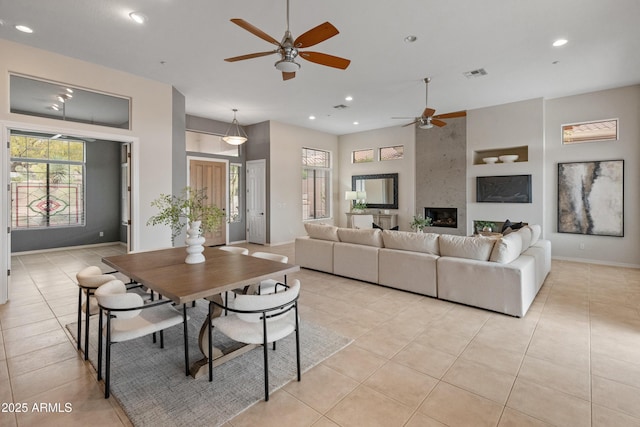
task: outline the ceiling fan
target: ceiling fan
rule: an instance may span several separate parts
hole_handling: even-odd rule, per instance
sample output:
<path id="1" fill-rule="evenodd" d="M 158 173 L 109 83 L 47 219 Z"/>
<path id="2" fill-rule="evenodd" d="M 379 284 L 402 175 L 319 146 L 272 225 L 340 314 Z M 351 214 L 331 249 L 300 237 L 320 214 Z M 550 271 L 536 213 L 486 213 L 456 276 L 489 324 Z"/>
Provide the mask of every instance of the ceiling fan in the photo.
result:
<path id="1" fill-rule="evenodd" d="M 425 78 L 424 80 L 426 87 L 426 102 L 427 106 L 420 117 L 392 117 L 392 119 L 414 119 L 414 121 L 402 126 L 404 127 L 412 125 L 417 123 L 421 129 L 428 129 L 434 126 L 442 127 L 446 125 L 447 123 L 440 119 L 446 119 L 462 117 L 466 117 L 466 111 L 460 111 L 438 115 L 434 115 L 436 110 L 428 107 L 428 85 L 430 81 L 430 78 Z"/>
<path id="2" fill-rule="evenodd" d="M 287 0 L 287 27 L 284 36 L 280 42 L 256 27 L 242 19 L 235 18 L 230 21 L 264 40 L 277 46 L 274 50 L 243 55 L 224 59 L 228 62 L 232 62 L 260 57 L 270 55 L 276 53 L 280 55 L 281 59 L 275 63 L 275 68 L 282 72 L 283 80 L 288 80 L 294 78 L 297 70 L 301 67 L 295 60 L 298 56 L 315 63 L 340 69 L 345 69 L 350 65 L 350 60 L 318 52 L 306 51 L 299 51 L 299 49 L 313 46 L 338 34 L 339 32 L 331 23 L 326 22 L 315 27 L 299 36 L 294 40 L 289 28 L 289 0 Z"/>

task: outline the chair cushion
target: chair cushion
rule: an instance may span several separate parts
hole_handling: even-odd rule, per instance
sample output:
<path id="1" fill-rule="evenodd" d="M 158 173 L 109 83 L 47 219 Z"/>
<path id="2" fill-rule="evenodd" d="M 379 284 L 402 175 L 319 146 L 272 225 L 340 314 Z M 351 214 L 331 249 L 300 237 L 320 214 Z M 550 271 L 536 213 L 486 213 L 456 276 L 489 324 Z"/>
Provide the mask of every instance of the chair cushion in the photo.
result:
<path id="1" fill-rule="evenodd" d="M 439 238 L 440 256 L 464 258 L 482 261 L 488 261 L 494 246 L 496 239 L 476 236 L 472 237 L 451 235 L 442 234 Z"/>
<path id="2" fill-rule="evenodd" d="M 378 247 L 383 247 L 382 231 L 379 229 L 362 229 L 338 228 L 338 235 L 341 242 L 357 244 Z"/>
<path id="3" fill-rule="evenodd" d="M 504 264 L 512 262 L 519 257 L 522 251 L 522 240 L 519 233 L 510 233 L 510 234 L 503 236 L 499 239 L 496 242 L 490 257 L 490 261 Z"/>
<path id="4" fill-rule="evenodd" d="M 340 241 L 338 234 L 338 227 L 330 225 L 321 224 L 305 223 L 304 225 L 308 235 L 314 239 L 334 241 Z"/>
<path id="5" fill-rule="evenodd" d="M 432 233 L 421 233 L 385 230 L 382 234 L 385 248 L 427 253 L 434 255 L 440 255 L 438 239 L 440 234 Z"/>
<path id="6" fill-rule="evenodd" d="M 87 288 L 97 288 L 102 285 L 117 278 L 113 275 L 109 274 L 103 274 L 99 267 L 95 266 L 90 266 L 85 268 L 76 274 L 76 278 L 78 282 L 78 285 Z"/>

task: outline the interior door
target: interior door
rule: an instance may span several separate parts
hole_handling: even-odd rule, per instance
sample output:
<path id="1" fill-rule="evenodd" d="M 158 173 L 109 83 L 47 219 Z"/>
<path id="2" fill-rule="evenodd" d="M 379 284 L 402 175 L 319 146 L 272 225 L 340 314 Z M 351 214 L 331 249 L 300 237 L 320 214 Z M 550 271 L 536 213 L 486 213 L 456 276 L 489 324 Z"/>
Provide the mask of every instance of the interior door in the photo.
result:
<path id="1" fill-rule="evenodd" d="M 195 190 L 205 190 L 209 202 L 221 208 L 226 214 L 227 188 L 227 163 L 218 161 L 200 160 L 191 159 L 189 162 L 190 187 Z M 226 220 L 217 231 L 210 232 L 205 234 L 205 245 L 225 245 L 227 242 L 227 225 Z"/>
<path id="2" fill-rule="evenodd" d="M 247 213 L 247 241 L 251 243 L 266 244 L 266 162 L 263 158 L 262 160 L 247 161 L 246 176 L 246 191 L 247 195 L 246 199 Z"/>

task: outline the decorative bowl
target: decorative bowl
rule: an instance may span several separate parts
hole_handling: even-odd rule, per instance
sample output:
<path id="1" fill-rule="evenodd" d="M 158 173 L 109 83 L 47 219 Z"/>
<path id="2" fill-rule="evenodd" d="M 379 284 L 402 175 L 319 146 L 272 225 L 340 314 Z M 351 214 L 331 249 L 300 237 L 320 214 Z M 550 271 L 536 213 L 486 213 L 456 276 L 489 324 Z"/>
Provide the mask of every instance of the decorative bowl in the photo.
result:
<path id="1" fill-rule="evenodd" d="M 496 157 L 487 157 L 482 159 L 484 163 L 488 164 L 492 164 L 497 162 L 498 160 L 498 158 Z"/>
<path id="2" fill-rule="evenodd" d="M 517 155 L 502 155 L 504 156 L 499 156 L 499 160 L 504 163 L 510 163 L 515 161 L 520 157 Z"/>

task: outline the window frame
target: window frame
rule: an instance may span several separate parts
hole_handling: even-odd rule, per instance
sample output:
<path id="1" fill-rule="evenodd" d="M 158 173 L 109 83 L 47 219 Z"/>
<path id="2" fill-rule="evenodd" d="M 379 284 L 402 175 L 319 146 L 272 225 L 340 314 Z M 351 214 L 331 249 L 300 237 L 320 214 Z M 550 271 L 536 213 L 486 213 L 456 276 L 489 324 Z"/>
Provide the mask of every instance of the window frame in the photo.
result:
<path id="1" fill-rule="evenodd" d="M 378 148 L 378 152 L 379 160 L 382 161 L 389 161 L 400 160 L 404 159 L 404 147 L 403 143 L 398 145 L 386 146 L 380 147 Z M 402 147 L 402 155 L 401 157 L 389 158 L 383 158 L 382 151 L 382 150 L 387 149 L 395 149 L 399 147 Z"/>
<path id="2" fill-rule="evenodd" d="M 301 203 L 302 205 L 302 218 L 303 222 L 328 219 L 332 218 L 332 211 L 333 203 L 332 199 L 333 163 L 333 153 L 329 150 L 318 149 L 307 147 L 302 147 L 301 157 L 302 163 L 301 171 L 302 197 Z M 305 214 L 308 210 L 306 206 L 312 206 L 308 204 L 305 206 L 305 195 L 309 195 L 304 186 L 310 172 L 314 175 L 313 180 L 314 195 L 322 192 L 315 191 L 318 180 L 322 179 L 326 188 L 325 191 L 325 204 L 324 208 L 325 216 L 318 216 L 318 204 L 317 197 L 314 198 L 312 216 L 306 217 Z M 307 150 L 318 152 L 325 153 L 327 158 L 327 166 L 322 166 L 305 164 L 305 160 L 311 156 L 306 155 Z M 317 178 L 316 174 L 319 170 L 327 174 L 325 177 Z"/>
<path id="3" fill-rule="evenodd" d="M 364 149 L 359 149 L 351 151 L 351 163 L 354 164 L 371 163 L 376 161 L 376 150 L 373 148 L 362 148 Z M 371 159 L 369 160 L 356 161 L 356 154 L 359 153 L 364 153 L 366 152 L 370 152 L 371 154 Z"/>

